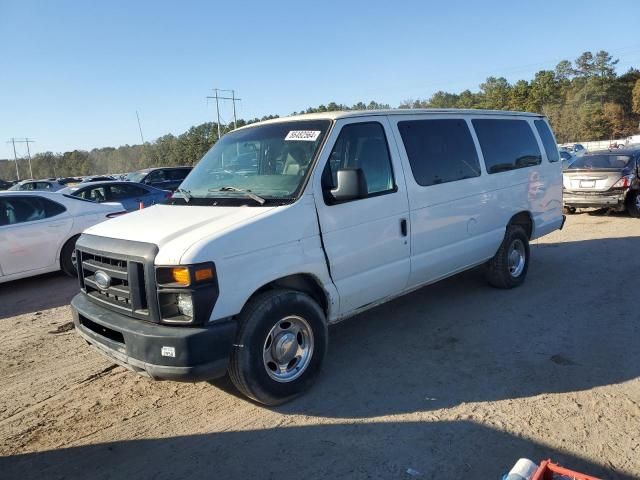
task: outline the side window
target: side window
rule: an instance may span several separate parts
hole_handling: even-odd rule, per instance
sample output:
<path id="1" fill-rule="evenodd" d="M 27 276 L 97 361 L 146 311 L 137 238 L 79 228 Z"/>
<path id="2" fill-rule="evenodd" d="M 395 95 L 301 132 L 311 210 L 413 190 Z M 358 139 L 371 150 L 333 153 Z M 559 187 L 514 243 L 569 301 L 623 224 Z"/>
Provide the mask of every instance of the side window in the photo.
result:
<path id="1" fill-rule="evenodd" d="M 146 183 L 152 183 L 165 181 L 165 171 L 163 170 L 155 170 L 149 174 L 145 180 Z"/>
<path id="2" fill-rule="evenodd" d="M 337 175 L 337 171 L 341 169 L 359 169 L 363 171 L 367 186 L 368 195 L 381 194 L 395 190 L 394 179 L 386 137 L 382 125 L 376 122 L 350 124 L 343 127 L 330 155 L 327 165 L 323 174 L 323 190 L 335 188 Z"/>
<path id="3" fill-rule="evenodd" d="M 106 201 L 106 193 L 104 187 L 95 187 L 91 188 L 87 188 L 76 195 L 84 199 L 93 201 L 98 203 Z"/>
<path id="4" fill-rule="evenodd" d="M 36 197 L 13 197 L 3 199 L 0 203 L 0 226 L 5 225 L 10 225 L 40 220 L 55 216 L 66 211 L 63 206 L 55 202 L 49 200 Z"/>
<path id="5" fill-rule="evenodd" d="M 189 170 L 185 169 L 174 169 L 168 171 L 168 175 L 167 176 L 169 180 L 182 180 L 186 177 L 189 172 Z"/>
<path id="6" fill-rule="evenodd" d="M 66 211 L 66 208 L 62 205 L 54 201 L 47 199 L 41 199 L 44 205 L 45 213 L 46 218 L 54 217 Z"/>
<path id="7" fill-rule="evenodd" d="M 138 187 L 134 185 L 110 185 L 110 200 L 120 200 L 132 198 L 138 196 L 144 195 L 147 193 L 145 189 Z"/>
<path id="8" fill-rule="evenodd" d="M 422 186 L 427 186 L 456 181 L 480 176 L 481 172 L 477 152 L 467 124 L 463 119 L 444 119 L 440 120 L 426 120 L 404 121 L 399 122 L 398 126 L 409 161 L 413 175 L 417 183 Z"/>
<path id="9" fill-rule="evenodd" d="M 479 140 L 488 173 L 492 174 L 506 171 L 538 165 L 541 163 L 541 154 L 537 142 L 527 121 L 523 120 L 491 119 L 473 119 L 472 123 Z"/>
<path id="10" fill-rule="evenodd" d="M 534 123 L 543 144 L 545 152 L 550 163 L 551 162 L 556 162 L 560 160 L 559 152 L 555 140 L 551 131 L 547 124 L 544 120 L 535 120 Z"/>

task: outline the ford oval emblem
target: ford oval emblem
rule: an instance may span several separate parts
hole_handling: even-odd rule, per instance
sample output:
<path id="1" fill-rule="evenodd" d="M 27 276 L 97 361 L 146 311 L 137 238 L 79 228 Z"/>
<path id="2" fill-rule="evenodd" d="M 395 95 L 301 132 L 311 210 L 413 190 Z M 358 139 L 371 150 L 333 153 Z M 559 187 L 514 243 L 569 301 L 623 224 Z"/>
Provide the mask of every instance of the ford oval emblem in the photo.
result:
<path id="1" fill-rule="evenodd" d="M 105 272 L 101 270 L 99 270 L 94 273 L 95 282 L 100 288 L 104 290 L 108 289 L 111 285 L 111 277 Z"/>

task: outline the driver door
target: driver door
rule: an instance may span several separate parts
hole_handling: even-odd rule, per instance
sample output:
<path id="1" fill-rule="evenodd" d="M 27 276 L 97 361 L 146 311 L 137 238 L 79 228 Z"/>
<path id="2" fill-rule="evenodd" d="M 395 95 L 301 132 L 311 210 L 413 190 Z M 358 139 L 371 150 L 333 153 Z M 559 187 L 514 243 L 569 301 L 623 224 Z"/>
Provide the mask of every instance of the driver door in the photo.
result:
<path id="1" fill-rule="evenodd" d="M 332 131 L 314 174 L 314 196 L 318 213 L 322 237 L 330 268 L 330 273 L 340 295 L 339 315 L 343 315 L 390 296 L 399 294 L 406 288 L 410 271 L 410 236 L 408 232 L 408 200 L 400 158 L 386 117 L 376 116 L 368 118 L 353 118 L 338 121 Z M 332 202 L 330 190 L 336 187 L 336 174 L 339 169 L 362 169 L 367 185 L 367 191 L 364 197 L 338 203 Z"/>

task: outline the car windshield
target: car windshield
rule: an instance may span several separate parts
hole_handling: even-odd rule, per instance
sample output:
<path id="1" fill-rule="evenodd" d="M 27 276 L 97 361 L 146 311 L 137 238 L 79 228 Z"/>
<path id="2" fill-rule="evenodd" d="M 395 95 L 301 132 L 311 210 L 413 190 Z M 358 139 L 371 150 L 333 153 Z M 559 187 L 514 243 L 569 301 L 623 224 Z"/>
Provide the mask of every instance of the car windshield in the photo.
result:
<path id="1" fill-rule="evenodd" d="M 587 155 L 579 158 L 573 161 L 568 169 L 622 169 L 626 167 L 632 158 L 626 155 L 604 154 L 595 154 L 593 155 Z"/>
<path id="2" fill-rule="evenodd" d="M 134 172 L 127 174 L 125 178 L 127 181 L 134 182 L 140 182 L 148 173 L 149 172 L 139 171 L 138 172 Z"/>
<path id="3" fill-rule="evenodd" d="M 330 120 L 319 121 L 296 121 L 267 124 L 235 131 L 224 136 L 205 155 L 182 183 L 174 198 L 235 198 L 250 197 L 248 193 L 266 200 L 290 199 L 297 195 L 304 182 L 309 170 L 330 125 Z"/>

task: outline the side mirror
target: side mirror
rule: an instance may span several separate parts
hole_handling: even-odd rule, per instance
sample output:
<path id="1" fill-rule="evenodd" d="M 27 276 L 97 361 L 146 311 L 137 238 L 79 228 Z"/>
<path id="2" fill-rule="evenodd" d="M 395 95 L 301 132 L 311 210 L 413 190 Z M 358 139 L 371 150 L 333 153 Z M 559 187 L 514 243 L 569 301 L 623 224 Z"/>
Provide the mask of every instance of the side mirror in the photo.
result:
<path id="1" fill-rule="evenodd" d="M 336 188 L 330 191 L 331 195 L 336 202 L 351 200 L 358 198 L 364 198 L 367 194 L 367 186 L 365 177 L 362 169 L 342 169 L 337 171 L 337 184 Z"/>

